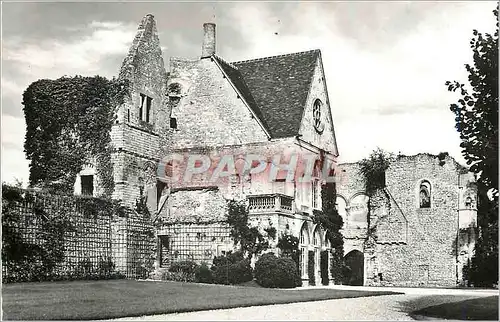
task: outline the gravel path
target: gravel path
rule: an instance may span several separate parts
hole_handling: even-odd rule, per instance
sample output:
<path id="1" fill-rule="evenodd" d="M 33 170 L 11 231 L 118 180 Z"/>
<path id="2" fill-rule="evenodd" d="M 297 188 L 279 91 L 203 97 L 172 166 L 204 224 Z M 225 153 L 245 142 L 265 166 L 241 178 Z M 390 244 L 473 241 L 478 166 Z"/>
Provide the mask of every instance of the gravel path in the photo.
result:
<path id="1" fill-rule="evenodd" d="M 244 308 L 229 309 L 170 314 L 147 316 L 132 318 L 116 319 L 119 320 L 132 320 L 136 321 L 143 320 L 160 320 L 164 321 L 175 320 L 207 321 L 214 320 L 412 320 L 407 313 L 400 312 L 398 302 L 407 299 L 408 295 L 386 295 L 384 296 L 379 296 L 349 299 L 341 299 L 321 301 L 248 307 Z"/>
<path id="2" fill-rule="evenodd" d="M 306 302 L 228 309 L 171 314 L 166 314 L 129 318 L 115 319 L 115 321 L 136 321 L 147 320 L 166 321 L 175 320 L 204 321 L 227 320 L 335 320 L 381 320 L 404 321 L 414 320 L 406 313 L 426 306 L 458 301 L 468 298 L 474 298 L 485 296 L 498 295 L 498 292 L 463 292 L 455 290 L 450 291 L 444 290 L 408 289 L 405 294 L 328 300 L 312 302 Z M 436 297 L 436 295 L 449 295 L 442 297 Z"/>

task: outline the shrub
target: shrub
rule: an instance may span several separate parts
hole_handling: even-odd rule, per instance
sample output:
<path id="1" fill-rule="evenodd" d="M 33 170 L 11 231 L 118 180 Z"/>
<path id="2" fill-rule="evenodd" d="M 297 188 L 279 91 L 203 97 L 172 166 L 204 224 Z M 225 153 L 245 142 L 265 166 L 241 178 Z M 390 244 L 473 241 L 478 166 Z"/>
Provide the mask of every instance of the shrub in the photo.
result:
<path id="1" fill-rule="evenodd" d="M 214 283 L 219 284 L 238 284 L 250 281 L 253 279 L 253 274 L 252 269 L 250 265 L 250 260 L 244 258 L 242 252 L 237 252 L 233 253 L 231 252 L 226 255 L 220 256 L 214 258 L 212 267 Z"/>
<path id="2" fill-rule="evenodd" d="M 308 275 L 309 285 L 313 285 L 312 286 L 316 285 L 315 274 L 315 266 L 314 251 L 309 251 L 308 254 Z"/>
<path id="3" fill-rule="evenodd" d="M 186 282 L 191 282 L 195 281 L 195 273 L 197 269 L 198 265 L 198 264 L 193 261 L 187 260 L 185 261 L 180 261 L 172 263 L 168 271 L 175 274 L 170 275 L 176 279 L 174 280 L 178 280 Z"/>
<path id="4" fill-rule="evenodd" d="M 203 263 L 197 267 L 195 273 L 195 281 L 198 283 L 206 283 L 210 284 L 213 283 L 213 276 L 212 271 L 208 266 L 206 263 Z"/>
<path id="5" fill-rule="evenodd" d="M 268 253 L 261 256 L 255 265 L 255 275 L 257 283 L 263 287 L 274 288 L 292 288 L 298 286 L 298 281 L 300 278 L 297 267 L 296 262 L 289 258 L 278 258 L 272 253 Z"/>

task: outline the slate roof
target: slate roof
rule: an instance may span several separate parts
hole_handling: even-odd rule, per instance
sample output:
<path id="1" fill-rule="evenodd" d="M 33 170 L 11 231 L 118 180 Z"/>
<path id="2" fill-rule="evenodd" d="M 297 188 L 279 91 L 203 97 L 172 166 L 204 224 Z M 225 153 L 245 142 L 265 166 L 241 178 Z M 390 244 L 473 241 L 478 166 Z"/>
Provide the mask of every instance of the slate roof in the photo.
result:
<path id="1" fill-rule="evenodd" d="M 215 57 L 232 82 L 238 89 L 247 103 L 261 121 L 270 134 L 272 138 L 282 138 L 296 136 L 299 132 L 302 116 L 317 60 L 320 54 L 319 50 L 308 51 L 230 63 L 228 63 L 216 56 Z"/>

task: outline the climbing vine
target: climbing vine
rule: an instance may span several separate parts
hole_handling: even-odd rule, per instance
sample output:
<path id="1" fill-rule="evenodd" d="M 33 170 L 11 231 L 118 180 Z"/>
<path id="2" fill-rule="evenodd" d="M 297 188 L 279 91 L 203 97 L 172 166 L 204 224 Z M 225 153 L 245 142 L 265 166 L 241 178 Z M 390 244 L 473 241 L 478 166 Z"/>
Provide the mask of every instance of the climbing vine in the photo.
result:
<path id="1" fill-rule="evenodd" d="M 86 163 L 95 161 L 96 171 L 100 184 L 103 188 L 102 195 L 109 197 L 113 191 L 114 187 L 111 162 L 111 153 L 112 149 L 110 133 L 111 127 L 115 120 L 115 108 L 123 103 L 125 97 L 128 93 L 129 85 L 127 81 L 109 80 L 99 76 L 91 77 L 74 76 L 76 77 L 64 77 L 54 80 L 43 79 L 32 83 L 25 91 L 23 95 L 23 109 L 27 126 L 26 136 L 24 146 L 25 152 L 30 162 L 30 170 L 29 181 L 31 186 L 40 186 L 59 193 L 69 193 L 72 189 L 76 175 Z"/>
<path id="2" fill-rule="evenodd" d="M 392 154 L 386 152 L 379 148 L 378 148 L 372 152 L 369 157 L 364 159 L 360 161 L 360 172 L 365 180 L 365 187 L 366 193 L 370 196 L 374 194 L 378 190 L 385 188 L 385 173 L 387 169 L 388 169 L 393 158 Z"/>
<path id="3" fill-rule="evenodd" d="M 394 158 L 392 154 L 385 151 L 379 148 L 378 148 L 372 152 L 369 157 L 360 161 L 360 174 L 364 177 L 365 185 L 365 189 L 368 196 L 369 197 L 367 206 L 368 208 L 368 214 L 370 214 L 375 205 L 378 205 L 384 202 L 385 197 L 380 194 L 386 186 L 386 179 L 385 174 L 391 163 Z M 368 216 L 368 233 L 367 238 L 368 246 L 371 247 L 377 238 L 376 229 L 377 231 L 377 224 L 370 221 L 370 216 Z"/>
<path id="4" fill-rule="evenodd" d="M 330 264 L 332 277 L 336 283 L 340 283 L 343 278 L 343 273 L 345 264 L 343 254 L 343 237 L 341 231 L 343 224 L 343 220 L 337 211 L 336 202 L 336 187 L 334 182 L 327 182 L 322 185 L 321 193 L 322 203 L 322 210 L 313 210 L 313 222 L 319 224 L 322 229 L 326 231 L 326 237 L 329 241 L 331 246 L 331 262 Z"/>
<path id="5" fill-rule="evenodd" d="M 228 203 L 228 215 L 227 222 L 231 228 L 231 232 L 230 234 L 236 244 L 239 244 L 240 250 L 250 258 L 254 255 L 258 255 L 263 251 L 269 249 L 269 234 L 267 237 L 262 234 L 257 227 L 250 227 L 248 223 L 248 208 L 244 203 L 233 200 L 229 200 Z M 274 234 L 275 236 L 275 229 Z"/>

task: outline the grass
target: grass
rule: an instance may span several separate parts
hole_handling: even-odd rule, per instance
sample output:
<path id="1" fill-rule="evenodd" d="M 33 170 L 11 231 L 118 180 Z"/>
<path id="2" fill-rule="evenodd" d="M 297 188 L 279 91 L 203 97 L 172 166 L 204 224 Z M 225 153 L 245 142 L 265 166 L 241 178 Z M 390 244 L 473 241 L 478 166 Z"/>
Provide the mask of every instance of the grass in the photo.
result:
<path id="1" fill-rule="evenodd" d="M 498 320 L 498 296 L 483 297 L 479 298 L 470 296 L 436 295 L 434 296 L 425 296 L 408 302 L 402 303 L 405 311 L 410 312 L 410 316 L 418 320 L 426 319 L 426 317 L 441 319 L 464 320 Z"/>
<path id="2" fill-rule="evenodd" d="M 205 310 L 272 304 L 276 304 L 344 298 L 397 294 L 393 292 L 374 292 L 347 290 L 319 289 L 286 290 L 251 287 L 198 284 L 191 283 L 120 280 L 108 281 L 82 281 L 39 283 L 26 283 L 4 284 L 2 293 L 3 297 L 3 320 L 92 320 Z"/>

